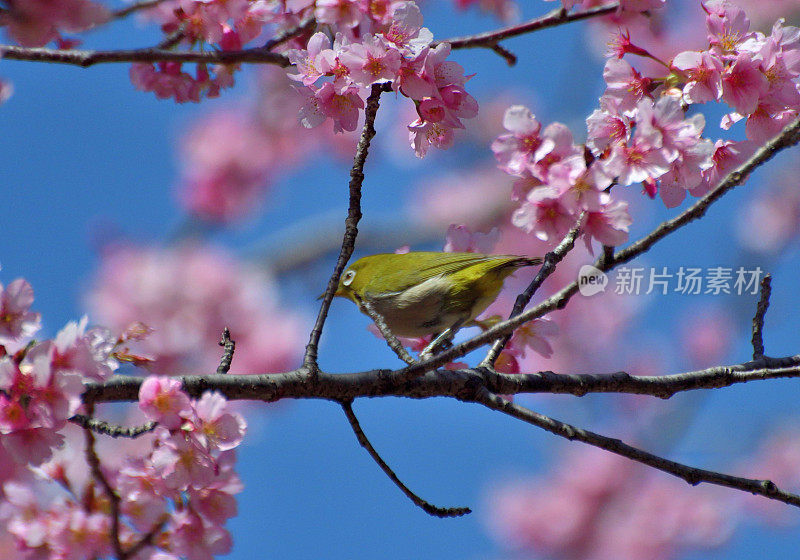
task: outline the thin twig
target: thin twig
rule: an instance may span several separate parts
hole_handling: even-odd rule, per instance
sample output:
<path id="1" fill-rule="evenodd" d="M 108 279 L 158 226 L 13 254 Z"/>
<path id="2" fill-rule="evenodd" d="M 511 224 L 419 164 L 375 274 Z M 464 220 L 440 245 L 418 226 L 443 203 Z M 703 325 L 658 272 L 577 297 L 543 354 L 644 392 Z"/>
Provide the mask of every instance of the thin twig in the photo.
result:
<path id="1" fill-rule="evenodd" d="M 230 369 L 235 350 L 235 341 L 230 338 L 230 329 L 226 326 L 223 330 L 222 337 L 219 343 L 224 349 L 223 355 L 216 371 L 217 374 L 227 374 Z"/>
<path id="2" fill-rule="evenodd" d="M 412 364 L 416 362 L 410 355 L 402 344 L 389 328 L 385 321 L 384 317 L 379 313 L 374 308 L 369 302 L 361 298 L 358 294 L 354 293 L 354 295 L 358 301 L 359 306 L 366 314 L 372 318 L 376 326 L 383 336 L 388 345 L 396 354 L 401 360 L 408 364 Z"/>
<path id="3" fill-rule="evenodd" d="M 670 460 L 629 445 L 618 439 L 608 437 L 564 423 L 516 404 L 484 389 L 477 397 L 476 401 L 491 409 L 499 411 L 566 439 L 580 441 L 673 475 L 694 486 L 705 483 L 731 488 L 762 496 L 791 505 L 800 507 L 800 496 L 779 489 L 772 481 L 743 478 L 690 466 Z"/>
<path id="4" fill-rule="evenodd" d="M 161 532 L 161 531 L 169 519 L 169 515 L 164 514 L 159 521 L 126 552 L 126 558 L 134 558 L 145 546 L 152 545 L 156 535 Z"/>
<path id="5" fill-rule="evenodd" d="M 296 37 L 313 28 L 316 23 L 314 16 L 307 18 L 296 26 L 294 28 L 288 29 L 267 41 L 262 48 L 266 50 L 270 50 L 279 45 Z"/>
<path id="6" fill-rule="evenodd" d="M 719 185 L 678 216 L 661 224 L 647 235 L 608 258 L 608 253 L 604 253 L 593 265 L 602 271 L 607 272 L 618 265 L 623 264 L 646 252 L 656 243 L 670 234 L 691 222 L 703 216 L 711 205 L 728 192 L 745 181 L 751 172 L 781 151 L 800 142 L 800 118 L 783 128 L 781 133 L 761 147 L 754 155 L 724 178 Z M 461 357 L 481 346 L 508 334 L 526 322 L 541 317 L 554 310 L 563 308 L 578 290 L 578 283 L 575 281 L 539 304 L 510 319 L 501 322 L 465 341 L 428 359 L 406 368 L 401 374 L 411 376 L 423 371 L 429 371 Z"/>
<path id="7" fill-rule="evenodd" d="M 99 483 L 102 487 L 109 500 L 111 521 L 110 536 L 112 547 L 118 560 L 124 560 L 128 557 L 122 546 L 120 538 L 120 498 L 117 493 L 111 486 L 102 470 L 101 464 L 95 448 L 95 439 L 93 431 L 89 429 L 84 430 L 86 446 L 86 458 L 91 470 L 93 479 Z M 87 404 L 86 408 L 89 418 L 94 412 L 94 406 L 91 404 Z"/>
<path id="8" fill-rule="evenodd" d="M 513 65 L 517 61 L 515 56 L 501 47 L 497 48 L 500 41 L 513 37 L 547 28 L 585 19 L 609 14 L 618 8 L 619 3 L 615 2 L 610 4 L 599 6 L 582 11 L 571 13 L 562 8 L 558 8 L 545 15 L 523 23 L 492 31 L 466 36 L 460 36 L 435 42 L 433 46 L 442 43 L 449 43 L 452 49 L 481 48 L 490 48 L 505 58 L 509 65 Z"/>
<path id="9" fill-rule="evenodd" d="M 148 422 L 140 426 L 128 427 L 121 426 L 80 414 L 76 414 L 69 418 L 69 421 L 88 430 L 115 438 L 122 437 L 134 439 L 152 431 L 158 426 L 158 422 Z"/>
<path id="10" fill-rule="evenodd" d="M 365 115 L 365 120 L 354 158 L 354 163 L 350 173 L 348 214 L 345 220 L 345 229 L 341 249 L 333 272 L 329 280 L 315 324 L 311 331 L 309 341 L 306 346 L 303 364 L 308 371 L 309 376 L 314 376 L 317 369 L 317 356 L 319 342 L 324 324 L 342 272 L 353 252 L 356 238 L 358 231 L 357 225 L 362 216 L 360 203 L 361 199 L 361 190 L 364 179 L 364 167 L 369 149 L 370 143 L 375 134 L 374 124 L 379 106 L 380 95 L 385 91 L 390 91 L 390 83 L 385 82 L 373 84 L 366 104 Z"/>
<path id="11" fill-rule="evenodd" d="M 554 250 L 545 254 L 541 268 L 529 285 L 516 299 L 514 306 L 509 316 L 511 318 L 521 313 L 531 300 L 533 296 L 542 284 L 555 270 L 557 265 L 573 248 L 584 221 L 587 212 L 582 211 L 574 225 L 568 232 Z M 482 367 L 492 367 L 500 353 L 513 335 L 509 334 L 500 339 L 496 340 L 481 364 Z"/>
<path id="12" fill-rule="evenodd" d="M 185 31 L 183 27 L 182 27 L 167 35 L 157 46 L 158 49 L 171 49 L 176 46 L 184 39 L 185 35 Z"/>
<path id="13" fill-rule="evenodd" d="M 766 273 L 760 284 L 760 296 L 755 314 L 752 321 L 752 337 L 753 359 L 758 360 L 764 356 L 763 330 L 765 315 L 769 306 L 769 301 L 771 293 L 771 275 Z"/>
<path id="14" fill-rule="evenodd" d="M 471 512 L 471 508 L 465 507 L 443 508 L 431 504 L 417 495 L 406 486 L 376 451 L 369 440 L 364 433 L 352 409 L 352 401 L 344 401 L 340 403 L 355 434 L 361 446 L 365 448 L 371 457 L 399 489 L 416 505 L 430 515 L 442 518 L 462 516 Z"/>
<path id="15" fill-rule="evenodd" d="M 212 64 L 227 64 L 250 63 L 273 64 L 283 67 L 291 66 L 288 58 L 283 55 L 260 48 L 256 48 L 234 51 L 213 50 L 204 52 L 194 51 L 177 51 L 155 48 L 147 48 L 127 50 L 112 50 L 106 51 L 66 49 L 31 48 L 8 45 L 0 45 L 0 57 L 5 59 L 57 63 L 86 67 L 102 63 L 115 63 L 136 62 L 153 63 L 165 61 L 182 62 L 194 62 Z"/>
<path id="16" fill-rule="evenodd" d="M 131 14 L 141 10 L 152 8 L 157 6 L 166 0 L 141 0 L 123 8 L 114 11 L 110 14 L 112 19 L 119 19 L 124 18 Z"/>
<path id="17" fill-rule="evenodd" d="M 517 64 L 518 58 L 514 53 L 499 44 L 495 44 L 488 47 L 503 58 L 506 62 L 508 66 L 513 66 Z"/>

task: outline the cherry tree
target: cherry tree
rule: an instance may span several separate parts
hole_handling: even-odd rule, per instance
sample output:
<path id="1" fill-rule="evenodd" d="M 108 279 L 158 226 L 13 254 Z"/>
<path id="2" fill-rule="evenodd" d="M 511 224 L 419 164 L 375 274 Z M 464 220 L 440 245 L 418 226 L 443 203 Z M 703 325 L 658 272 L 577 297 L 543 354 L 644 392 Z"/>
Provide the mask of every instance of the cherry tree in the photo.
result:
<path id="1" fill-rule="evenodd" d="M 759 436 L 742 445 L 736 427 L 715 430 L 713 440 L 739 444 L 739 455 L 684 453 L 680 447 L 703 408 L 697 397 L 739 388 L 745 396 L 800 374 L 800 356 L 774 356 L 769 341 L 793 332 L 792 318 L 771 331 L 770 316 L 797 301 L 778 287 L 792 283 L 791 246 L 800 228 L 797 162 L 780 156 L 800 141 L 800 32 L 796 2 L 638 0 L 546 2 L 365 0 L 145 0 L 118 8 L 88 0 L 6 0 L 0 9 L 7 44 L 0 46 L 0 111 L 10 111 L 26 91 L 2 76 L 10 60 L 29 69 L 67 65 L 89 77 L 101 67 L 128 68 L 129 86 L 169 107 L 191 102 L 210 107 L 195 115 L 179 144 L 175 193 L 181 221 L 161 243 L 142 243 L 120 234 L 102 234 L 77 316 L 61 328 L 49 325 L 24 269 L 4 268 L 0 296 L 0 552 L 6 558 L 202 560 L 230 554 L 238 537 L 229 527 L 245 489 L 238 460 L 247 461 L 248 425 L 259 425 L 278 402 L 329 401 L 374 463 L 419 515 L 460 520 L 479 508 L 483 529 L 510 555 L 567 559 L 674 558 L 699 550 L 726 546 L 754 518 L 770 525 L 788 524 L 800 502 L 800 431 L 781 415 L 772 426 L 752 423 Z M 431 338 L 397 338 L 368 304 L 369 323 L 329 323 L 346 308 L 332 305 L 340 277 L 354 254 L 406 251 L 412 248 L 544 257 L 533 277 L 519 273 L 483 315 L 442 351 L 419 355 Z M 484 481 L 482 502 L 466 505 L 415 488 L 429 466 L 419 461 L 416 474 L 400 471 L 359 420 L 362 402 L 389 397 L 447 402 L 546 433 L 549 468 Z M 526 59 L 545 77 L 550 65 L 573 66 L 602 83 L 589 108 L 572 107 L 566 124 L 534 108 L 537 91 L 553 87 L 520 68 Z M 346 211 L 304 218 L 285 209 L 294 224 L 281 235 L 265 222 L 273 243 L 241 250 L 232 239 L 267 214 L 284 182 L 321 210 L 330 190 Z M 371 220 L 362 202 L 372 183 L 391 181 L 391 166 L 422 176 L 425 186 L 411 196 L 392 184 L 382 205 L 404 218 Z M 530 49 L 530 40 L 553 29 L 585 36 L 585 60 L 545 60 Z M 345 372 L 325 356 L 336 354 L 330 338 L 381 351 L 381 362 Z M 141 46 L 122 48 L 123 34 L 113 34 L 113 48 L 86 48 L 98 33 L 135 18 Z M 443 29 L 458 29 L 461 21 L 478 21 L 487 31 L 446 35 L 424 17 L 439 12 Z M 480 88 L 505 71 L 519 90 Z M 744 190 L 723 223 L 714 213 Z M 233 97 L 237 83 L 250 81 L 249 95 Z M 292 180 L 310 169 L 318 173 L 310 183 Z M 24 184 L 5 193 L 11 209 Z M 469 438 L 493 440 L 489 429 L 479 429 Z M 350 165 L 349 177 L 325 171 Z M 468 484 L 455 465 L 449 478 Z M 699 267 L 695 250 L 712 257 Z M 661 314 L 678 313 L 670 325 Z"/>

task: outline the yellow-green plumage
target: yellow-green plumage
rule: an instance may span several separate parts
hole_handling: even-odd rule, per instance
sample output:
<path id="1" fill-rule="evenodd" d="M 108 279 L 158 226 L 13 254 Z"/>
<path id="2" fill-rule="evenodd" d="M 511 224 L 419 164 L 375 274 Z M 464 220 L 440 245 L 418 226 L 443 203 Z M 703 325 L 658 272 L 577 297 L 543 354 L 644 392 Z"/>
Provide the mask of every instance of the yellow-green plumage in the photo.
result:
<path id="1" fill-rule="evenodd" d="M 377 254 L 361 258 L 349 266 L 342 276 L 335 295 L 348 298 L 358 304 L 358 298 L 368 301 L 385 320 L 390 330 L 397 336 L 417 337 L 441 332 L 447 329 L 467 324 L 483 311 L 498 295 L 506 278 L 518 268 L 539 264 L 542 260 L 509 255 L 486 255 L 474 253 L 413 252 L 402 254 Z"/>

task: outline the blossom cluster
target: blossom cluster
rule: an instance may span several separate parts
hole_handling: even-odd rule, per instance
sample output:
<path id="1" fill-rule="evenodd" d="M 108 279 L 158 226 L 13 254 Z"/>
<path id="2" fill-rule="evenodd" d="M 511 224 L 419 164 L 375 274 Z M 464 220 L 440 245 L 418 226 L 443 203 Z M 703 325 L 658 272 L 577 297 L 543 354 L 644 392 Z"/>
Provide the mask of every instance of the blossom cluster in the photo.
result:
<path id="1" fill-rule="evenodd" d="M 569 449 L 548 474 L 501 485 L 492 491 L 490 500 L 492 529 L 506 546 L 553 559 L 619 560 L 640 559 L 668 560 L 690 551 L 718 548 L 730 539 L 737 525 L 762 519 L 785 526 L 790 522 L 786 507 L 747 493 L 732 493 L 722 488 L 704 485 L 692 487 L 677 479 L 663 475 L 627 459 L 596 448 L 583 446 Z M 782 488 L 797 488 L 800 463 L 800 433 L 795 426 L 784 426 L 771 435 L 743 461 L 731 469 L 758 478 L 767 477 Z"/>
<path id="2" fill-rule="evenodd" d="M 29 310 L 33 300 L 33 291 L 29 283 L 23 279 L 17 279 L 4 288 L 0 285 L 0 448 L 1 462 L 23 466 L 29 464 L 38 465 L 49 457 L 54 447 L 61 443 L 62 437 L 59 432 L 79 409 L 84 380 L 103 381 L 119 366 L 113 354 L 117 340 L 106 329 L 87 329 L 87 319 L 69 323 L 54 339 L 35 342 L 30 340 L 40 327 L 40 315 Z"/>
<path id="3" fill-rule="evenodd" d="M 231 373 L 265 373 L 285 370 L 291 366 L 303 342 L 300 318 L 278 306 L 277 287 L 269 276 L 255 267 L 246 265 L 221 250 L 197 244 L 189 244 L 168 249 L 146 249 L 129 244 L 107 248 L 87 299 L 89 306 L 97 320 L 113 329 L 122 329 L 132 322 L 141 321 L 153 330 L 153 334 L 134 346 L 135 352 L 152 359 L 147 368 L 152 372 L 172 375 L 208 373 L 215 371 L 219 362 L 219 341 L 223 328 L 227 326 L 238 345 Z"/>
<path id="4" fill-rule="evenodd" d="M 676 551 L 719 546 L 730 534 L 731 526 L 725 513 L 724 492 L 716 488 L 690 487 L 680 481 L 655 474 L 629 460 L 595 448 L 583 447 L 571 451 L 553 470 L 553 474 L 509 484 L 493 492 L 491 505 L 494 530 L 506 545 L 557 559 L 580 558 L 592 560 L 647 558 L 657 560 L 666 560 L 675 556 Z"/>
<path id="5" fill-rule="evenodd" d="M 499 19 L 510 22 L 519 19 L 519 6 L 515 0 L 455 0 L 456 7 L 463 10 L 475 6 L 482 10 L 493 14 Z"/>
<path id="6" fill-rule="evenodd" d="M 120 458 L 118 444 L 107 457 L 96 449 L 102 476 L 119 498 L 117 509 L 117 532 L 121 548 L 126 552 L 138 547 L 137 558 L 207 560 L 230 551 L 233 542 L 224 525 L 237 512 L 235 496 L 244 487 L 234 470 L 236 448 L 243 439 L 246 424 L 239 414 L 228 411 L 226 400 L 219 393 L 207 392 L 199 399 L 193 401 L 181 389 L 180 380 L 150 376 L 142 382 L 138 404 L 146 417 L 160 424 L 134 452 Z M 0 510 L 8 531 L 16 540 L 17 552 L 43 558 L 96 558 L 113 554 L 113 512 L 104 485 L 77 451 L 81 446 L 76 440 L 37 470 L 42 476 L 58 483 L 65 491 L 46 504 L 36 493 L 36 483 L 20 479 L 4 483 L 5 503 Z"/>
<path id="7" fill-rule="evenodd" d="M 104 6 L 89 0 L 60 0 L 56 1 L 40 0 L 17 0 L 5 4 L 0 14 L 0 27 L 4 27 L 11 38 L 22 46 L 31 47 L 40 47 L 54 40 L 68 46 L 70 42 L 61 37 L 62 32 L 73 33 L 83 31 L 107 22 L 110 18 L 110 11 Z"/>
<path id="8" fill-rule="evenodd" d="M 709 47 L 702 51 L 683 51 L 661 65 L 669 73 L 646 77 L 621 57 L 627 54 L 658 60 L 654 55 L 633 43 L 628 34 L 620 30 L 611 46 L 613 57 L 606 62 L 604 73 L 607 89 L 600 99 L 599 106 L 587 119 L 587 140 L 584 147 L 573 143 L 570 131 L 558 122 L 543 128 L 527 108 L 516 106 L 508 109 L 503 124 L 510 133 L 499 136 L 492 147 L 501 169 L 517 177 L 513 197 L 521 204 L 512 217 L 514 224 L 544 240 L 558 240 L 576 221 L 581 212 L 587 212 L 584 227 L 587 246 L 592 237 L 606 245 L 617 245 L 627 240 L 627 229 L 631 222 L 624 203 L 611 200 L 611 187 L 641 183 L 645 193 L 654 198 L 658 193 L 669 208 L 679 205 L 688 193 L 700 197 L 716 186 L 726 173 L 745 160 L 760 143 L 773 136 L 800 114 L 800 96 L 797 79 L 800 74 L 800 29 L 777 22 L 769 36 L 749 30 L 749 21 L 742 10 L 725 0 L 711 0 L 704 4 Z M 704 139 L 705 120 L 702 114 L 686 115 L 690 105 L 722 100 L 733 109 L 721 121 L 724 129 L 745 118 L 746 141 Z"/>
<path id="9" fill-rule="evenodd" d="M 630 38 L 620 33 L 613 47 L 616 57 L 607 62 L 604 74 L 608 87 L 601 101 L 601 107 L 587 120 L 592 151 L 596 156 L 608 159 L 610 166 L 616 158 L 622 162 L 618 180 L 621 185 L 642 181 L 649 196 L 659 193 L 667 207 L 680 205 L 688 192 L 694 196 L 701 196 L 717 185 L 727 172 L 747 159 L 759 144 L 772 137 L 800 114 L 800 96 L 797 79 L 800 74 L 800 29 L 776 22 L 769 36 L 750 30 L 749 20 L 741 9 L 725 0 L 711 0 L 705 4 L 708 46 L 705 50 L 680 52 L 665 66 L 671 73 L 662 76 L 646 77 L 620 58 L 628 53 L 655 59 L 651 54 L 631 43 Z M 704 125 L 702 115 L 685 116 L 688 106 L 721 100 L 733 110 L 722 118 L 721 125 L 725 130 L 744 118 L 746 141 L 718 140 L 714 143 L 701 137 Z"/>
<path id="10" fill-rule="evenodd" d="M 260 207 L 265 196 L 280 177 L 306 162 L 319 144 L 336 147 L 348 138 L 321 127 L 311 130 L 296 125 L 301 100 L 284 70 L 274 66 L 266 66 L 259 72 L 258 97 L 253 105 L 218 110 L 201 116 L 184 134 L 181 143 L 181 177 L 177 193 L 182 206 L 192 216 L 212 223 L 230 223 L 254 214 Z"/>
<path id="11" fill-rule="evenodd" d="M 506 112 L 503 123 L 509 133 L 499 136 L 491 145 L 501 169 L 516 177 L 512 197 L 521 204 L 512 215 L 513 224 L 545 241 L 557 242 L 576 224 L 581 213 L 585 211 L 584 230 L 587 247 L 591 248 L 590 242 L 593 237 L 605 245 L 617 245 L 626 241 L 631 220 L 625 202 L 613 200 L 607 191 L 613 182 L 614 171 L 606 168 L 597 161 L 587 158 L 584 147 L 575 144 L 571 133 L 565 125 L 553 123 L 543 128 L 530 111 L 524 106 L 512 106 Z"/>
<path id="12" fill-rule="evenodd" d="M 444 42 L 432 47 L 430 31 L 422 26 L 422 14 L 414 2 L 393 2 L 385 22 L 359 40 L 351 37 L 352 33 L 337 33 L 333 44 L 328 36 L 320 32 L 311 36 L 306 48 L 288 51 L 289 59 L 296 65 L 296 73 L 290 76 L 302 84 L 299 88 L 306 100 L 301 112 L 301 121 L 305 127 L 317 126 L 330 117 L 336 132 L 356 130 L 360 110 L 364 107 L 369 85 L 390 80 L 393 89 L 412 99 L 417 109 L 418 118 L 408 126 L 410 143 L 419 157 L 424 156 L 430 146 L 446 148 L 452 144 L 454 128 L 464 128 L 461 119 L 475 117 L 478 110 L 477 101 L 463 88 L 468 78 L 460 65 L 447 59 L 450 53 L 450 45 Z"/>

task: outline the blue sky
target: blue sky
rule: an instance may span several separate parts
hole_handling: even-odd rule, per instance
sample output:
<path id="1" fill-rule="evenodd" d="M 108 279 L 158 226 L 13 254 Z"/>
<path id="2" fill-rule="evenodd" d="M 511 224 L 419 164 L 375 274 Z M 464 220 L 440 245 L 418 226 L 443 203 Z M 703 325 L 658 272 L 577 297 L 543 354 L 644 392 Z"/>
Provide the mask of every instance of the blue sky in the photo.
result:
<path id="1" fill-rule="evenodd" d="M 420 401 L 381 399 L 355 402 L 354 408 L 374 445 L 408 485 L 428 500 L 442 506 L 471 506 L 476 512 L 462 519 L 436 520 L 417 509 L 397 490 L 359 446 L 338 406 L 327 402 L 286 402 L 250 417 L 251 432 L 240 452 L 240 472 L 246 484 L 238 517 L 230 522 L 236 546 L 229 558 L 446 558 L 491 559 L 506 556 L 485 531 L 486 500 L 491 484 L 542 471 L 566 443 L 483 408 L 443 399 Z M 183 222 L 171 190 L 179 177 L 174 144 L 191 122 L 209 108 L 234 102 L 254 87 L 246 75 L 221 99 L 197 105 L 178 105 L 132 89 L 125 64 L 84 68 L 1 61 L 0 76 L 13 82 L 17 93 L 0 110 L 0 128 L 6 136 L 0 158 L 0 191 L 6 195 L 0 240 L 0 283 L 23 275 L 32 283 L 48 336 L 85 311 L 81 297 L 97 263 L 96 241 L 112 231 L 145 243 L 162 243 Z M 454 57 L 476 76 L 468 86 L 481 103 L 513 84 L 519 102 L 531 104 L 542 122 L 560 120 L 578 127 L 602 91 L 602 63 L 585 51 L 586 24 L 582 23 L 509 41 L 506 46 L 519 55 L 520 65 L 508 69 L 496 55 L 485 51 L 462 51 Z M 674 458 L 714 468 L 746 453 L 760 432 L 796 413 L 797 382 L 778 380 L 678 398 L 676 409 L 693 410 L 697 420 L 672 450 Z M 302 171 L 280 183 L 265 217 L 214 238 L 242 256 L 301 217 L 346 208 L 347 163 L 323 157 L 321 168 Z M 739 205 L 746 204 L 764 174 L 758 174 L 748 186 L 727 197 L 703 220 L 663 243 L 642 261 L 665 266 L 720 264 L 735 267 L 743 257 L 734 244 L 731 222 Z M 445 152 L 418 162 L 385 158 L 392 144 L 378 140 L 375 165 L 367 173 L 392 180 L 372 181 L 365 202 L 365 222 L 408 197 L 410 186 L 464 165 L 473 156 L 492 160 L 488 147 L 481 153 Z M 322 365 L 336 372 L 397 364 L 380 342 L 362 329 L 368 322 L 344 301 L 334 305 L 321 349 Z M 774 274 L 773 303 L 767 318 L 767 354 L 779 356 L 797 353 L 797 249 L 793 248 L 769 267 Z M 791 557 L 794 548 L 788 531 L 763 530 L 757 523 L 736 534 L 726 547 L 690 558 L 729 559 Z M 563 420 L 602 425 L 595 412 L 615 397 L 601 395 L 579 400 L 567 398 L 531 402 Z M 429 1 L 426 23 L 438 38 L 491 28 L 498 22 L 468 14 L 452 17 L 450 11 Z M 649 330 L 669 333 L 681 319 L 685 301 L 649 302 Z M 312 315 L 319 288 L 312 293 L 289 275 L 282 286 L 291 304 Z M 124 23 L 89 36 L 90 46 L 107 47 L 140 25 Z M 673 213 L 656 201 L 646 203 L 648 216 L 634 226 L 632 238 Z M 743 327 L 729 362 L 747 359 L 749 318 L 742 315 Z M 525 15 L 543 14 L 552 4 L 534 2 Z M 317 286 L 323 286 L 332 260 L 319 266 Z M 148 32 L 136 44 L 149 45 L 157 35 Z M 735 304 L 744 311 L 753 302 Z"/>

